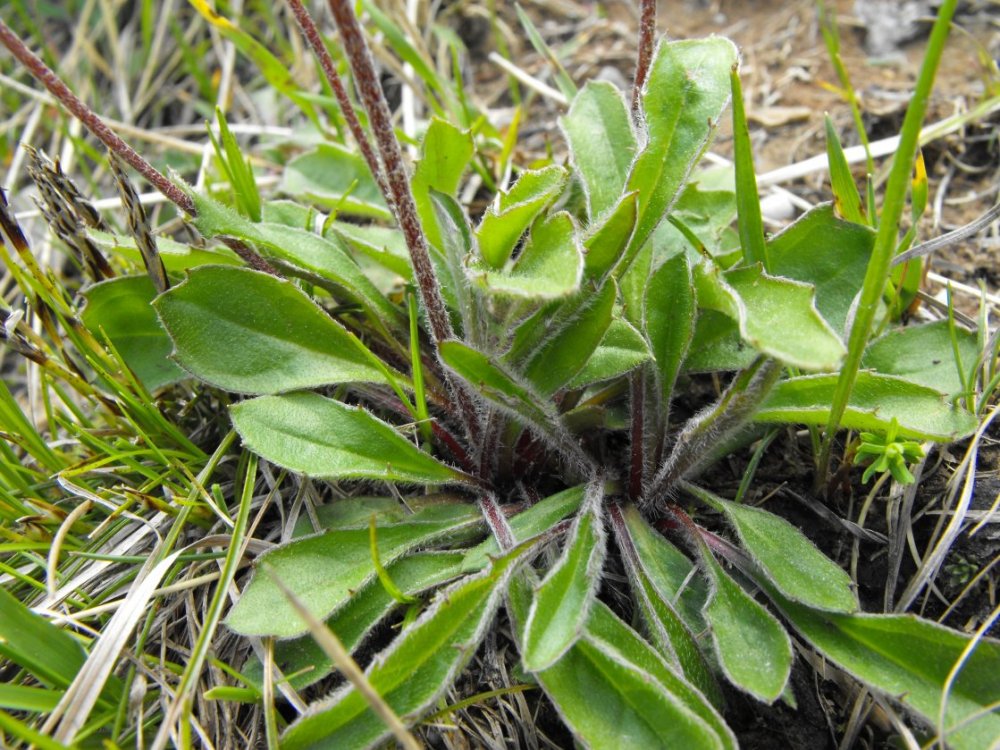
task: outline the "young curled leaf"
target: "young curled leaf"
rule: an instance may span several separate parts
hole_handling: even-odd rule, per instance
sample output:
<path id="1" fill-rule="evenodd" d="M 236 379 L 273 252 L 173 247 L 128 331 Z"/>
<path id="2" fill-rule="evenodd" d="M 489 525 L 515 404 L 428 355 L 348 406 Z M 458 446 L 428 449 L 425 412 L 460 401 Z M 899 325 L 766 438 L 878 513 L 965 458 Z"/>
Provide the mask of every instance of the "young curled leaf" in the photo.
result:
<path id="1" fill-rule="evenodd" d="M 541 170 L 524 172 L 509 192 L 501 194 L 496 204 L 488 209 L 476 231 L 481 257 L 490 269 L 501 269 L 510 257 L 517 242 L 525 230 L 544 208 L 549 203 L 562 191 L 567 179 L 567 173 L 562 167 L 550 166 Z"/>

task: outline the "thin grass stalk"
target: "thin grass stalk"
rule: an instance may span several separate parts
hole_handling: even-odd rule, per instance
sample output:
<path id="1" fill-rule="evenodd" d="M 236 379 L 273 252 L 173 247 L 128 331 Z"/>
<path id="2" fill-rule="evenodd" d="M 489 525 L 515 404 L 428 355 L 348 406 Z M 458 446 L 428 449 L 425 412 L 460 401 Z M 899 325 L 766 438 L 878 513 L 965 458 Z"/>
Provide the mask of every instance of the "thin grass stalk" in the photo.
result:
<path id="1" fill-rule="evenodd" d="M 401 149 L 393 128 L 389 108 L 377 76 L 373 58 L 352 5 L 348 0 L 329 0 L 330 8 L 341 34 L 342 41 L 381 156 L 392 200 L 391 204 L 407 245 L 417 284 L 428 319 L 432 341 L 436 350 L 440 343 L 455 336 L 442 295 L 439 282 L 430 259 L 429 250 L 416 208 L 403 160 Z M 481 432 L 475 407 L 469 395 L 460 385 L 452 383 L 452 393 L 458 404 L 460 417 L 469 436 L 476 437 Z"/>
<path id="2" fill-rule="evenodd" d="M 157 170 L 108 127 L 104 121 L 69 89 L 67 85 L 37 56 L 24 43 L 4 22 L 0 19 L 0 41 L 34 78 L 44 85 L 90 132 L 139 172 L 167 198 L 189 215 L 196 213 L 192 199 Z"/>
<path id="3" fill-rule="evenodd" d="M 916 86 L 903 122 L 898 149 L 892 163 L 879 227 L 848 341 L 848 349 L 832 399 L 831 410 L 817 467 L 816 484 L 822 486 L 829 472 L 834 437 L 847 406 L 891 267 L 899 237 L 900 224 L 918 146 L 921 125 L 958 0 L 944 0 L 932 31 Z"/>
<path id="4" fill-rule="evenodd" d="M 308 625 L 310 633 L 316 642 L 345 678 L 363 699 L 405 750 L 420 750 L 421 746 L 388 703 L 369 682 L 368 677 L 359 666 L 336 634 L 314 615 L 266 563 L 263 569 L 281 592 L 292 605 L 301 619 Z"/>
<path id="5" fill-rule="evenodd" d="M 257 474 L 258 458 L 255 454 L 245 453 L 246 459 L 242 467 L 242 484 L 237 515 L 229 540 L 228 550 L 220 571 L 220 577 L 206 613 L 201 624 L 200 635 L 187 662 L 166 717 L 162 723 L 153 747 L 164 747 L 171 729 L 179 720 L 186 723 L 189 716 L 181 717 L 182 713 L 190 715 L 191 698 L 195 690 L 224 610 L 229 598 L 229 587 L 234 578 L 239 563 L 246 549 L 249 520 Z"/>
<path id="6" fill-rule="evenodd" d="M 313 50 L 338 103 L 342 115 L 371 173 L 387 203 L 391 205 L 391 194 L 377 156 L 359 120 L 332 58 L 313 19 L 300 0 L 286 0 L 305 39 Z"/>
<path id="7" fill-rule="evenodd" d="M 866 155 L 866 168 L 869 175 L 874 174 L 875 170 L 874 162 L 867 133 L 864 126 L 860 105 L 849 75 L 840 53 L 840 36 L 835 12 L 822 0 L 818 0 L 817 5 L 821 32 L 833 66 L 840 82 L 843 95 L 849 103 L 855 127 Z"/>

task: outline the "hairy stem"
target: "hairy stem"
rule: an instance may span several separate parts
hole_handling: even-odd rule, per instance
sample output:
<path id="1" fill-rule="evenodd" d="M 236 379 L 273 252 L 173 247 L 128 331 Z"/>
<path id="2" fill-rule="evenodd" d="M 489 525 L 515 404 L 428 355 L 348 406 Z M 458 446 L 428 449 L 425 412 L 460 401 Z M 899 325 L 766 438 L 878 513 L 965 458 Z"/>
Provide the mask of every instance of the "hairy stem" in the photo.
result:
<path id="1" fill-rule="evenodd" d="M 367 114 L 384 167 L 393 209 L 407 245 L 419 291 L 428 319 L 432 341 L 436 351 L 438 344 L 455 336 L 430 257 L 425 235 L 422 229 L 403 160 L 400 146 L 393 130 L 389 108 L 378 80 L 373 59 L 350 0 L 329 0 L 330 8 L 340 32 L 358 91 Z M 480 433 L 479 419 L 470 395 L 458 384 L 449 379 L 462 421 L 469 437 L 475 439 Z"/>
<path id="2" fill-rule="evenodd" d="M 516 541 L 511 528 L 503 511 L 497 502 L 495 496 L 489 492 L 484 492 L 480 497 L 480 508 L 494 537 L 496 538 L 502 552 L 506 552 L 515 546 Z"/>
<path id="3" fill-rule="evenodd" d="M 373 59 L 350 0 L 330 0 L 329 5 L 341 34 L 343 44 L 383 162 L 393 206 L 407 245 L 435 344 L 453 337 L 453 331 L 430 258 L 429 252 L 410 187 L 400 147 L 392 126 L 391 115 L 377 76 Z"/>
<path id="4" fill-rule="evenodd" d="M 639 35 L 636 68 L 632 96 L 632 106 L 633 114 L 637 114 L 640 106 L 641 91 L 646 79 L 654 48 L 656 21 L 656 0 L 641 0 L 640 7 Z"/>
<path id="5" fill-rule="evenodd" d="M 351 133 L 359 148 L 364 159 L 386 202 L 391 205 L 392 197 L 383 172 L 377 157 L 359 120 L 331 56 L 311 16 L 300 0 L 286 0 L 304 37 L 314 52 L 338 103 L 341 112 Z"/>
<path id="6" fill-rule="evenodd" d="M 218 239 L 224 244 L 232 250 L 246 263 L 249 268 L 269 274 L 278 278 L 285 278 L 282 274 L 269 263 L 260 255 L 252 249 L 244 242 L 236 238 L 228 236 L 223 236 Z"/>
<path id="7" fill-rule="evenodd" d="M 192 199 L 157 170 L 108 127 L 104 121 L 69 89 L 67 85 L 37 56 L 24 43 L 9 27 L 0 20 L 0 41 L 25 68 L 36 79 L 86 127 L 112 151 L 133 167 L 167 198 L 191 216 L 196 213 Z"/>

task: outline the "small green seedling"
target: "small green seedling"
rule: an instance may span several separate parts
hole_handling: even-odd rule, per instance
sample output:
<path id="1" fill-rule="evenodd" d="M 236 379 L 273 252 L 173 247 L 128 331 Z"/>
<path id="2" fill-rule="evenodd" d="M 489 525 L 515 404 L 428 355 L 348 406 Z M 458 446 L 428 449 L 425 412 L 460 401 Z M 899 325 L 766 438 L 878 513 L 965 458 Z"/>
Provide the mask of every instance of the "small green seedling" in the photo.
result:
<path id="1" fill-rule="evenodd" d="M 907 465 L 917 462 L 924 457 L 923 449 L 917 441 L 897 439 L 899 426 L 894 418 L 885 433 L 862 432 L 860 445 L 855 456 L 855 464 L 860 465 L 866 461 L 871 460 L 862 477 L 863 483 L 867 483 L 874 474 L 882 474 L 889 471 L 895 480 L 901 484 L 911 484 L 916 480 Z"/>

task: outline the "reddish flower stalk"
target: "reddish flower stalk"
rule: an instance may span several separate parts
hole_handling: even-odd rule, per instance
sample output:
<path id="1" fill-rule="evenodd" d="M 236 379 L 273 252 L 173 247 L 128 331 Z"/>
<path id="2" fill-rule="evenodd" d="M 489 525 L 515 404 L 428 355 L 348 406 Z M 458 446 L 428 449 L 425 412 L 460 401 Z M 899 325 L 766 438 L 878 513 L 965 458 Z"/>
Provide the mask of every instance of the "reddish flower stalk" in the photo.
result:
<path id="1" fill-rule="evenodd" d="M 473 469 L 471 460 L 457 439 L 444 427 L 435 420 L 431 422 L 433 433 L 441 442 L 445 446 L 450 450 L 456 460 L 465 472 L 470 473 Z"/>
<path id="2" fill-rule="evenodd" d="M 391 115 L 379 82 L 371 53 L 349 0 L 330 0 L 329 5 L 341 34 L 342 41 L 383 162 L 395 212 L 409 250 L 420 292 L 427 314 L 435 344 L 453 337 L 453 331 L 433 268 L 404 165 L 401 150 L 392 126 Z"/>
<path id="3" fill-rule="evenodd" d="M 300 0 L 286 0 L 304 37 L 316 55 L 325 76 L 336 98 L 343 116 L 353 136 L 370 171 L 387 203 L 391 205 L 392 197 L 377 157 L 358 119 L 352 103 L 337 71 L 333 60 L 328 51 L 312 18 Z"/>
<path id="4" fill-rule="evenodd" d="M 641 91 L 647 77 L 649 66 L 653 55 L 656 23 L 656 0 L 641 0 L 638 47 L 636 69 L 633 87 L 632 105 L 633 113 L 637 114 L 639 110 Z"/>
<path id="5" fill-rule="evenodd" d="M 454 333 L 430 257 L 427 243 L 415 205 L 399 144 L 392 126 L 390 111 L 379 82 L 372 56 L 350 0 L 329 0 L 330 8 L 341 35 L 342 42 L 354 76 L 355 84 L 367 114 L 381 158 L 392 199 L 391 204 L 407 245 L 419 291 L 428 319 L 432 341 L 436 349 L 440 342 L 453 338 Z M 480 432 L 479 419 L 470 396 L 460 385 L 451 382 L 451 390 L 467 433 L 474 439 Z"/>
<path id="6" fill-rule="evenodd" d="M 0 41 L 27 70 L 37 80 L 99 139 L 114 153 L 118 155 L 138 171 L 160 192 L 190 216 L 196 213 L 192 199 L 157 170 L 108 127 L 104 121 L 69 89 L 67 85 L 37 56 L 24 43 L 9 27 L 0 20 Z"/>
<path id="7" fill-rule="evenodd" d="M 278 278 L 286 278 L 277 270 L 260 255 L 249 247 L 246 243 L 234 237 L 222 236 L 219 239 L 243 260 L 249 268 L 269 274 Z"/>

